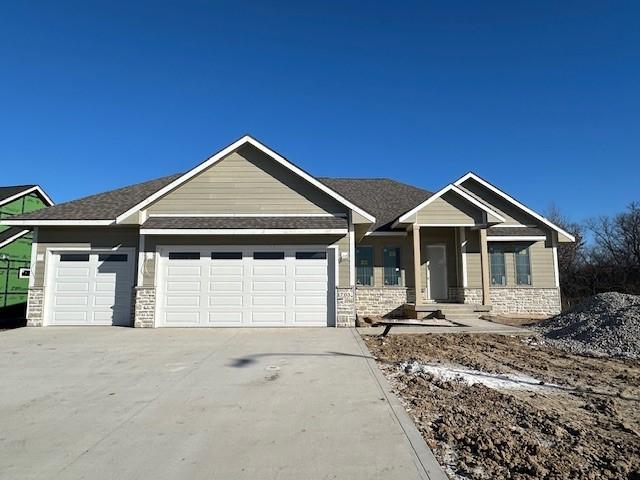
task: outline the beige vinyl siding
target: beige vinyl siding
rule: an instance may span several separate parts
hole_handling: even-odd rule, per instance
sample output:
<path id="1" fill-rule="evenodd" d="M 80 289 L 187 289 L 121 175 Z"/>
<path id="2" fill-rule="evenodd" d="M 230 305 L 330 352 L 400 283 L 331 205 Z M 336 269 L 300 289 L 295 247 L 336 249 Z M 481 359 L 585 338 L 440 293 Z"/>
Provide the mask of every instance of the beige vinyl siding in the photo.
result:
<path id="1" fill-rule="evenodd" d="M 468 179 L 460 186 L 465 190 L 488 205 L 504 217 L 506 221 L 498 225 L 530 225 L 537 226 L 546 230 L 549 228 L 542 224 L 536 219 L 485 187 L 472 179 Z"/>
<path id="2" fill-rule="evenodd" d="M 38 257 L 43 258 L 36 261 L 34 276 L 34 287 L 40 287 L 44 285 L 46 250 L 53 248 L 107 248 L 111 249 L 119 246 L 126 247 L 138 247 L 138 228 L 124 227 L 38 227 L 37 250 Z"/>
<path id="3" fill-rule="evenodd" d="M 553 249 L 546 246 L 544 241 L 537 242 L 495 242 L 495 244 L 501 245 L 504 249 L 505 253 L 506 287 L 512 288 L 516 287 L 555 288 L 555 278 L 553 254 Z M 515 260 L 514 253 L 516 249 L 524 246 L 528 246 L 531 266 L 531 285 L 517 285 L 516 281 Z M 500 288 L 500 286 L 493 286 L 493 288 Z M 470 284 L 470 287 L 477 286 Z"/>
<path id="4" fill-rule="evenodd" d="M 257 214 L 262 213 L 285 214 L 307 214 L 346 213 L 347 209 L 332 198 L 254 147 L 247 145 L 237 150 L 158 200 L 147 209 L 149 214 Z"/>
<path id="5" fill-rule="evenodd" d="M 349 252 L 349 245 L 348 236 L 324 235 L 293 235 L 227 236 L 223 235 L 213 236 L 169 235 L 145 236 L 145 252 L 156 252 L 157 246 L 198 245 L 269 245 L 309 245 L 338 246 L 338 275 L 340 287 L 349 287 L 349 260 L 340 258 L 342 252 Z M 143 286 L 153 286 L 155 281 L 155 260 L 150 259 L 145 261 L 143 281 Z"/>
<path id="6" fill-rule="evenodd" d="M 440 225 L 453 224 L 475 224 L 482 223 L 483 216 L 482 211 L 465 200 L 455 193 L 449 192 L 436 199 L 424 208 L 417 212 L 416 216 L 418 224 L 427 224 L 431 225 L 436 224 Z"/>
<path id="7" fill-rule="evenodd" d="M 466 229 L 466 235 L 465 237 L 467 241 L 466 255 L 467 275 L 467 286 L 470 288 L 482 288 L 482 275 L 480 251 L 480 245 L 479 230 L 474 230 Z"/>

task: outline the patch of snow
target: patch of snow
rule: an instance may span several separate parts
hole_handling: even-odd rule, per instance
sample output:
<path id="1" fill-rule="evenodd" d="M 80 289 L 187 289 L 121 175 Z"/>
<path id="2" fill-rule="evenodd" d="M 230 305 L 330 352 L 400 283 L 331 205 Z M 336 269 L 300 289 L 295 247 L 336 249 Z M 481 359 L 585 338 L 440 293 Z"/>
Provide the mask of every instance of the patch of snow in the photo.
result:
<path id="1" fill-rule="evenodd" d="M 488 373 L 477 370 L 467 369 L 459 366 L 442 364 L 422 364 L 418 362 L 400 364 L 406 373 L 426 373 L 444 381 L 457 381 L 462 382 L 470 386 L 476 384 L 481 384 L 493 389 L 510 390 L 534 390 L 542 388 L 546 386 L 552 386 L 532 377 L 525 375 Z"/>

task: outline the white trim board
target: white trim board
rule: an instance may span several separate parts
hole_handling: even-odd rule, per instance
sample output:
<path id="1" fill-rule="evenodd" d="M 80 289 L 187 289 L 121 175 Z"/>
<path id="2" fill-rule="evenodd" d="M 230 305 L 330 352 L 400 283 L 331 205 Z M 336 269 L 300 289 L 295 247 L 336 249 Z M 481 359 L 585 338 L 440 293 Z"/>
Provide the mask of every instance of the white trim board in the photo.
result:
<path id="1" fill-rule="evenodd" d="M 271 157 L 279 163 L 310 183 L 314 186 L 350 209 L 356 212 L 372 223 L 375 223 L 375 217 L 349 201 L 345 198 L 310 175 L 265 145 L 248 135 L 246 135 L 221 150 L 206 160 L 172 182 L 151 195 L 141 202 L 119 215 L 116 219 L 116 223 L 119 223 L 131 215 L 147 206 L 164 195 L 168 193 L 206 169 L 215 164 L 237 149 L 248 143 Z"/>
<path id="2" fill-rule="evenodd" d="M 348 230 L 344 228 L 340 229 L 140 229 L 140 235 L 295 235 L 318 234 L 322 235 L 333 234 L 347 235 Z"/>
<path id="3" fill-rule="evenodd" d="M 506 221 L 506 219 L 496 212 L 453 184 L 449 184 L 441 189 L 426 200 L 406 213 L 401 216 L 394 222 L 393 227 L 395 227 L 400 223 L 404 223 L 409 222 L 409 217 L 410 217 L 416 214 L 422 209 L 427 206 L 435 200 L 450 191 L 459 195 L 473 205 L 502 222 Z M 458 223 L 454 226 L 460 226 Z"/>
<path id="4" fill-rule="evenodd" d="M 0 242 L 0 248 L 1 248 L 9 244 L 28 233 L 31 230 L 26 229 L 21 231 L 15 235 L 7 239 L 2 242 Z"/>
<path id="5" fill-rule="evenodd" d="M 546 236 L 487 236 L 487 241 L 542 241 L 546 240 Z"/>
<path id="6" fill-rule="evenodd" d="M 54 203 L 48 195 L 37 185 L 36 186 L 30 187 L 18 193 L 4 199 L 0 201 L 0 206 L 6 204 L 23 196 L 33 192 L 37 192 L 46 203 L 50 206 L 54 205 Z"/>
<path id="7" fill-rule="evenodd" d="M 575 242 L 575 237 L 570 234 L 539 214 L 522 204 L 512 197 L 493 185 L 472 172 L 471 171 L 453 183 L 458 186 L 465 182 L 466 180 L 471 179 L 485 187 L 511 203 L 533 217 L 555 230 L 559 233 L 564 236 L 572 242 Z"/>
<path id="8" fill-rule="evenodd" d="M 223 218 L 267 218 L 278 217 L 295 218 L 314 217 L 331 218 L 333 217 L 346 218 L 346 213 L 338 213 L 334 214 L 330 213 L 291 214 L 289 213 L 268 213 L 246 214 L 224 213 L 215 213 L 211 214 L 203 213 L 181 213 L 153 214 L 151 213 L 147 216 L 150 218 L 154 217 L 177 218 L 185 217 L 186 218 L 196 217 L 209 218 L 214 218 L 218 217 Z"/>

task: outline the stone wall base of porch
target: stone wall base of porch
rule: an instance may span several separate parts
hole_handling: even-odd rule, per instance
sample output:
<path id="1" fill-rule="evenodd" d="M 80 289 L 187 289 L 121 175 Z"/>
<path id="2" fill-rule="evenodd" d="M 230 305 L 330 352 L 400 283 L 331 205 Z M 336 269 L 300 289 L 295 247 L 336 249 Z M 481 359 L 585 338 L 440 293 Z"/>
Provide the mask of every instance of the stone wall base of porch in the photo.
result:
<path id="1" fill-rule="evenodd" d="M 559 314 L 561 309 L 560 288 L 510 287 L 494 287 L 490 289 L 493 314 L 501 315 L 534 316 L 551 316 Z M 482 304 L 482 288 L 449 288 L 449 294 L 450 298 L 462 303 L 475 304 Z"/>
<path id="2" fill-rule="evenodd" d="M 415 302 L 415 288 L 411 287 L 375 287 L 361 286 L 355 288 L 355 301 L 356 313 L 359 318 L 370 317 L 398 318 L 404 316 L 404 304 Z"/>

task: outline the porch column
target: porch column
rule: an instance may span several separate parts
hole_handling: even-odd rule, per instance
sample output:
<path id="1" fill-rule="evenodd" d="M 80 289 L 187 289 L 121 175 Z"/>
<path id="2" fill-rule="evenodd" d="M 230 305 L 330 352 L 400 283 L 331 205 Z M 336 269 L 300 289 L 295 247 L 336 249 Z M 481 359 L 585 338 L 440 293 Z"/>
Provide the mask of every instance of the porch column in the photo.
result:
<path id="1" fill-rule="evenodd" d="M 416 305 L 424 303 L 423 302 L 421 274 L 420 241 L 420 228 L 418 224 L 414 224 L 412 229 L 413 233 L 413 249 L 414 271 L 414 283 L 416 295 L 416 299 L 415 301 Z"/>
<path id="2" fill-rule="evenodd" d="M 482 283 L 483 301 L 483 305 L 491 305 L 490 290 L 489 258 L 488 255 L 487 232 L 485 228 L 479 229 L 480 237 L 480 249 L 481 263 Z"/>

